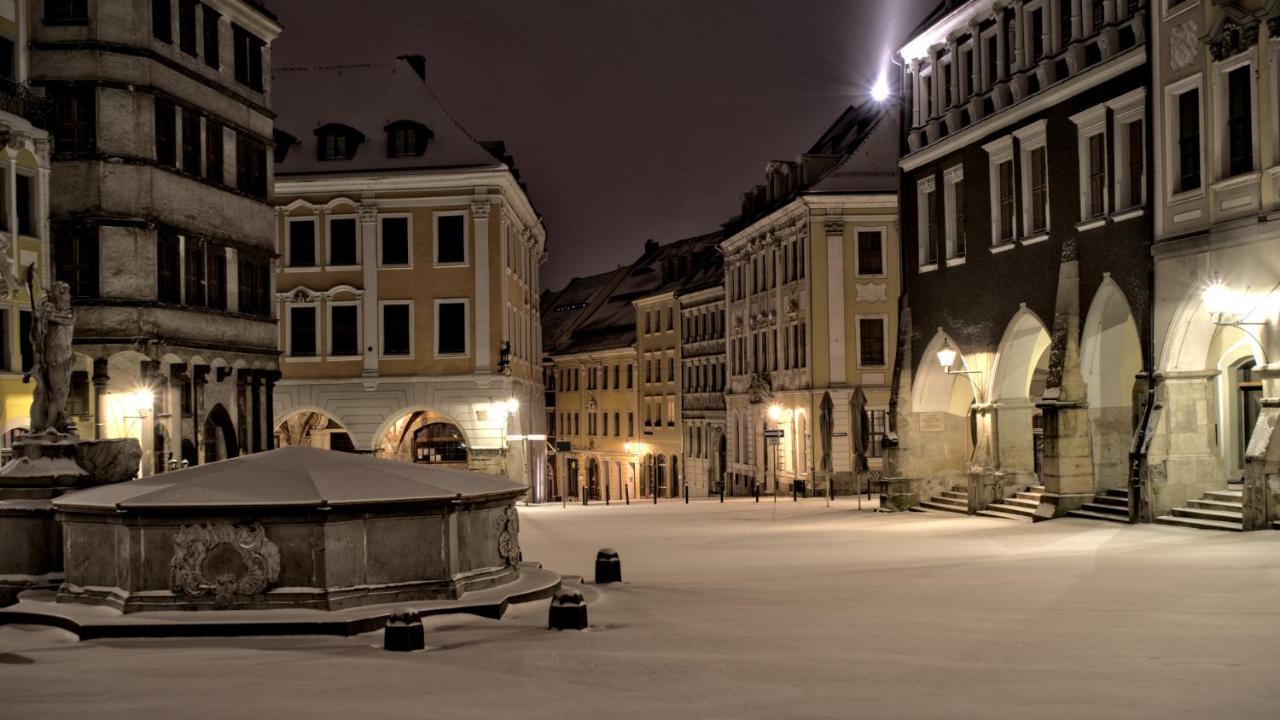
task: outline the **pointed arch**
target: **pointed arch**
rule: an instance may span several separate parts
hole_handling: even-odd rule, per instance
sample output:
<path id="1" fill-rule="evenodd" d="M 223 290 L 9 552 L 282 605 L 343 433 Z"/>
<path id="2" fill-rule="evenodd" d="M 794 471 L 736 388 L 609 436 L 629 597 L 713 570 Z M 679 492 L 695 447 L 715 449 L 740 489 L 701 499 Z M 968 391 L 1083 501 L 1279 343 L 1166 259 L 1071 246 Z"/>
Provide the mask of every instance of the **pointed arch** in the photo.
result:
<path id="1" fill-rule="evenodd" d="M 1011 399 L 1029 399 L 1031 395 L 1031 386 L 1034 373 L 1052 342 L 1046 325 L 1035 313 L 1023 305 L 1010 320 L 999 344 L 992 372 L 991 386 L 991 399 L 996 402 Z"/>
<path id="2" fill-rule="evenodd" d="M 971 375 L 960 375 L 948 374 L 936 360 L 937 353 L 947 344 L 957 352 L 956 367 L 968 367 L 960 345 L 940 328 L 926 346 L 915 374 L 911 391 L 913 412 L 944 412 L 962 416 L 967 415 L 971 404 L 977 396 Z"/>

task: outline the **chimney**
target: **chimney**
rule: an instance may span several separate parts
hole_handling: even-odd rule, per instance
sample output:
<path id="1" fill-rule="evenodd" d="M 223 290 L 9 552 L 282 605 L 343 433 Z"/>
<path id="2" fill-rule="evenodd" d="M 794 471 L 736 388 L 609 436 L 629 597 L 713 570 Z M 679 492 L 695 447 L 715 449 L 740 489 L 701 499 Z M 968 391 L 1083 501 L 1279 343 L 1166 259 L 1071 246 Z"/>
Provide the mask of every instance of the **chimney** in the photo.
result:
<path id="1" fill-rule="evenodd" d="M 653 239 L 646 239 L 644 247 L 644 253 L 647 255 L 657 251 L 659 245 L 657 241 Z"/>

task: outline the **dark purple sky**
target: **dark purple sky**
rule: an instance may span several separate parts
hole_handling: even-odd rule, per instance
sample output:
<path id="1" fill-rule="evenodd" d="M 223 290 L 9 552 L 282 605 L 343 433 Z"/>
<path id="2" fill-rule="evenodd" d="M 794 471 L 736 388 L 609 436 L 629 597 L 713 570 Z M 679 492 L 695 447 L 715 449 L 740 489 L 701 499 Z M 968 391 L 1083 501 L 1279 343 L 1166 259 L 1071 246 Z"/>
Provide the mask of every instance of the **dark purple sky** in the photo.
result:
<path id="1" fill-rule="evenodd" d="M 860 103 L 899 42 L 937 2 L 928 0 L 373 0 L 355 5 L 348 0 L 269 0 L 286 29 L 276 44 L 273 61 L 278 66 L 374 61 L 411 53 L 428 57 L 428 77 L 455 117 L 477 138 L 505 140 L 547 225 L 549 258 L 543 268 L 543 288 L 558 289 L 573 276 L 605 271 L 634 258 L 646 238 L 668 241 L 713 230 L 737 212 L 740 194 L 761 181 L 767 160 L 790 159 L 807 148 L 847 105 Z"/>

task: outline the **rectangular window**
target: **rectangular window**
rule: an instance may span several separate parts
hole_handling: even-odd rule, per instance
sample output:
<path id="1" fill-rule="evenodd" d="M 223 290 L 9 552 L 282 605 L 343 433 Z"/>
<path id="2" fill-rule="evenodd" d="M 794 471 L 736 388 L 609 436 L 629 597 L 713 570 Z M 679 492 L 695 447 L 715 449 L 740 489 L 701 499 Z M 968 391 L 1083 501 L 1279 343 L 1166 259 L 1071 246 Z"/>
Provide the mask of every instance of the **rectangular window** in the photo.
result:
<path id="1" fill-rule="evenodd" d="M 463 355 L 468 352 L 467 335 L 467 309 L 465 301 L 438 301 L 437 306 L 437 347 L 436 351 L 438 355 Z"/>
<path id="2" fill-rule="evenodd" d="M 1044 12 L 1042 8 L 1037 8 L 1031 12 L 1031 31 L 1032 61 L 1037 63 L 1044 58 L 1045 54 Z"/>
<path id="3" fill-rule="evenodd" d="M 356 218 L 330 218 L 328 225 L 329 255 L 328 264 L 332 266 L 353 266 L 358 264 L 357 255 L 356 224 Z"/>
<path id="4" fill-rule="evenodd" d="M 157 162 L 162 165 L 176 168 L 177 162 L 176 112 L 174 104 L 164 99 L 157 97 L 154 102 L 155 150 Z"/>
<path id="5" fill-rule="evenodd" d="M 1252 82 L 1252 66 L 1246 65 L 1227 72 L 1228 158 L 1228 174 L 1232 176 L 1252 172 L 1254 168 L 1253 155 L 1253 126 L 1251 88 Z"/>
<path id="6" fill-rule="evenodd" d="M 15 196 L 17 217 L 17 226 L 19 235 L 34 236 L 36 231 L 33 225 L 34 210 L 33 201 L 33 177 L 20 172 L 16 176 Z"/>
<path id="7" fill-rule="evenodd" d="M 201 137 L 201 119 L 197 112 L 188 108 L 183 108 L 181 113 L 182 117 L 182 169 L 186 172 L 197 176 L 201 174 L 201 160 L 203 152 Z"/>
<path id="8" fill-rule="evenodd" d="M 858 231 L 857 236 L 857 271 L 859 275 L 872 275 L 876 276 L 884 274 L 884 266 L 882 233 L 878 231 Z"/>
<path id="9" fill-rule="evenodd" d="M 885 321 L 881 318 L 859 318 L 858 330 L 859 334 L 859 365 L 866 367 L 877 367 L 886 365 L 885 341 L 884 337 Z"/>
<path id="10" fill-rule="evenodd" d="M 1071 42 L 1073 33 L 1072 22 L 1072 8 L 1073 0 L 1059 0 L 1059 34 L 1060 48 L 1065 49 Z"/>
<path id="11" fill-rule="evenodd" d="M 998 168 L 999 182 L 999 232 L 998 239 L 1000 243 L 1011 242 L 1014 238 L 1015 195 L 1014 168 L 1012 160 L 1001 162 Z"/>
<path id="12" fill-rule="evenodd" d="M 631 364 L 628 364 L 627 367 L 626 377 L 627 381 L 626 386 L 627 389 L 634 389 L 634 374 L 635 366 Z"/>
<path id="13" fill-rule="evenodd" d="M 219 310 L 225 310 L 227 306 L 227 269 L 226 248 L 220 245 L 207 244 L 207 307 Z"/>
<path id="14" fill-rule="evenodd" d="M 240 26 L 233 24 L 234 73 L 236 81 L 258 91 L 263 91 L 263 67 L 262 58 L 264 42 L 256 37 Z"/>
<path id="15" fill-rule="evenodd" d="M 82 24 L 88 22 L 87 0 L 44 0 L 43 20 L 49 24 Z"/>
<path id="16" fill-rule="evenodd" d="M 289 314 L 289 327 L 290 357 L 315 357 L 317 352 L 316 333 L 316 306 L 306 306 L 304 307 L 291 307 Z"/>
<path id="17" fill-rule="evenodd" d="M 269 317 L 272 313 L 271 288 L 271 263 L 268 257 L 251 254 L 241 251 L 238 255 L 238 296 L 240 313 Z"/>
<path id="18" fill-rule="evenodd" d="M 201 307 L 205 306 L 207 297 L 206 293 L 205 256 L 204 243 L 188 237 L 186 238 L 184 266 L 185 290 L 185 306 Z"/>
<path id="19" fill-rule="evenodd" d="M 989 89 L 997 82 L 997 73 L 999 66 L 999 52 L 998 37 L 994 34 L 990 34 L 985 40 L 987 61 L 984 65 L 985 88 Z"/>
<path id="20" fill-rule="evenodd" d="M 442 265 L 449 264 L 466 264 L 465 214 L 436 215 L 436 264 Z"/>
<path id="21" fill-rule="evenodd" d="M 1178 191 L 1183 192 L 1199 189 L 1201 185 L 1199 89 L 1192 89 L 1178 95 L 1178 155 L 1179 159 L 1178 176 Z"/>
<path id="22" fill-rule="evenodd" d="M 1103 27 L 1105 23 L 1104 0 L 1084 0 L 1091 5 L 1091 19 L 1092 23 L 1091 27 L 1093 32 L 1096 33 Z"/>
<path id="23" fill-rule="evenodd" d="M 1142 205 L 1145 200 L 1143 190 L 1145 175 L 1145 145 L 1142 120 L 1137 120 L 1128 124 L 1127 129 L 1128 143 L 1127 147 L 1128 157 L 1128 207 L 1136 207 Z"/>
<path id="24" fill-rule="evenodd" d="M 1096 218 L 1105 214 L 1106 176 L 1105 133 L 1097 133 L 1088 137 L 1088 182 L 1089 218 Z"/>
<path id="25" fill-rule="evenodd" d="M 181 288 L 180 284 L 181 270 L 180 242 L 176 233 L 166 228 L 161 228 L 157 234 L 157 278 L 158 300 L 163 303 L 177 304 L 181 303 Z"/>
<path id="26" fill-rule="evenodd" d="M 310 218 L 287 220 L 288 239 L 287 258 L 287 267 L 300 268 L 317 267 L 316 248 L 316 229 L 315 220 Z"/>
<path id="27" fill-rule="evenodd" d="M 411 352 L 411 307 L 409 303 L 384 303 L 382 307 L 382 356 L 409 356 Z"/>
<path id="28" fill-rule="evenodd" d="M 172 0 L 152 0 L 151 16 L 152 32 L 154 38 L 166 43 L 172 43 Z"/>
<path id="29" fill-rule="evenodd" d="M 351 304 L 334 305 L 330 304 L 330 355 L 343 357 L 356 356 L 360 354 L 358 321 L 359 315 L 359 305 Z"/>
<path id="30" fill-rule="evenodd" d="M 57 279 L 69 283 L 72 298 L 96 297 L 99 293 L 99 246 L 96 226 L 63 226 L 54 236 L 54 260 Z"/>
<path id="31" fill-rule="evenodd" d="M 243 134 L 237 134 L 237 187 L 240 191 L 260 199 L 265 199 L 267 195 L 267 179 L 266 148 L 264 144 Z"/>
<path id="32" fill-rule="evenodd" d="M 206 118 L 204 173 L 207 180 L 220 185 L 224 183 L 224 131 L 221 125 Z"/>
<path id="33" fill-rule="evenodd" d="M 621 436 L 621 421 L 620 423 L 621 416 L 620 412 L 614 412 L 613 417 L 614 433 L 615 437 Z"/>
<path id="34" fill-rule="evenodd" d="M 966 221 L 966 206 L 964 192 L 964 183 L 962 179 L 954 181 L 952 187 L 954 206 L 954 217 L 953 238 L 952 257 L 965 257 L 967 250 Z"/>
<path id="35" fill-rule="evenodd" d="M 1031 174 L 1030 179 L 1031 221 L 1030 233 L 1036 233 L 1047 232 L 1048 194 L 1047 169 L 1046 159 L 1048 153 L 1043 145 L 1030 151 L 1030 166 Z"/>
<path id="36" fill-rule="evenodd" d="M 936 264 L 938 255 L 936 239 L 939 235 L 938 230 L 938 208 L 936 191 L 931 190 L 927 193 L 925 210 L 927 215 L 926 234 L 927 245 L 925 249 L 925 258 L 926 264 Z"/>
<path id="37" fill-rule="evenodd" d="M 198 0 L 178 0 L 179 6 L 179 46 L 183 52 L 194 57 L 197 53 L 197 11 L 199 4 Z"/>
<path id="38" fill-rule="evenodd" d="M 406 267 L 410 265 L 410 252 L 409 219 L 405 217 L 383 217 L 381 221 L 380 253 L 382 266 L 395 266 Z"/>
<path id="39" fill-rule="evenodd" d="M 220 45 L 219 26 L 221 15 L 208 5 L 203 5 L 203 53 L 205 65 L 216 70 L 220 68 Z"/>

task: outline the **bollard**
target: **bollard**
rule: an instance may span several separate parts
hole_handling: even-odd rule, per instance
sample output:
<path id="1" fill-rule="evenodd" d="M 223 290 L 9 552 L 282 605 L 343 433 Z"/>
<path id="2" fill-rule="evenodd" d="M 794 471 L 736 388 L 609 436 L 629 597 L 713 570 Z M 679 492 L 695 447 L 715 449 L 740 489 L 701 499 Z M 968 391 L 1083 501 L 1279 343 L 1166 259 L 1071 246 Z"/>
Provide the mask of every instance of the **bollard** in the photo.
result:
<path id="1" fill-rule="evenodd" d="M 685 504 L 689 504 L 689 489 L 687 484 L 683 487 L 684 493 L 684 498 Z"/>
<path id="2" fill-rule="evenodd" d="M 550 604 L 548 625 L 549 629 L 564 630 L 586 630 L 588 626 L 587 607 L 581 591 L 569 589 L 560 589 L 554 596 Z"/>
<path id="3" fill-rule="evenodd" d="M 410 609 L 402 608 L 391 613 L 386 622 L 384 632 L 384 651 L 409 652 L 425 649 L 425 634 L 423 625 L 416 611 Z"/>
<path id="4" fill-rule="evenodd" d="M 719 489 L 720 503 L 724 504 L 725 496 L 725 483 L 722 481 Z"/>
<path id="5" fill-rule="evenodd" d="M 758 504 L 760 500 L 760 488 L 759 483 L 755 483 L 753 487 L 753 492 L 756 504 Z"/>
<path id="6" fill-rule="evenodd" d="M 604 488 L 604 497 L 606 506 L 610 506 L 610 487 L 608 482 L 606 482 Z"/>
<path id="7" fill-rule="evenodd" d="M 798 502 L 798 487 L 797 483 L 793 481 L 792 483 L 793 497 L 793 502 Z"/>
<path id="8" fill-rule="evenodd" d="M 625 484 L 623 485 L 624 495 L 624 499 L 625 505 L 629 506 L 629 485 Z"/>
<path id="9" fill-rule="evenodd" d="M 606 584 L 622 581 L 621 566 L 618 552 L 611 548 L 603 548 L 597 552 L 595 567 L 595 584 Z"/>

